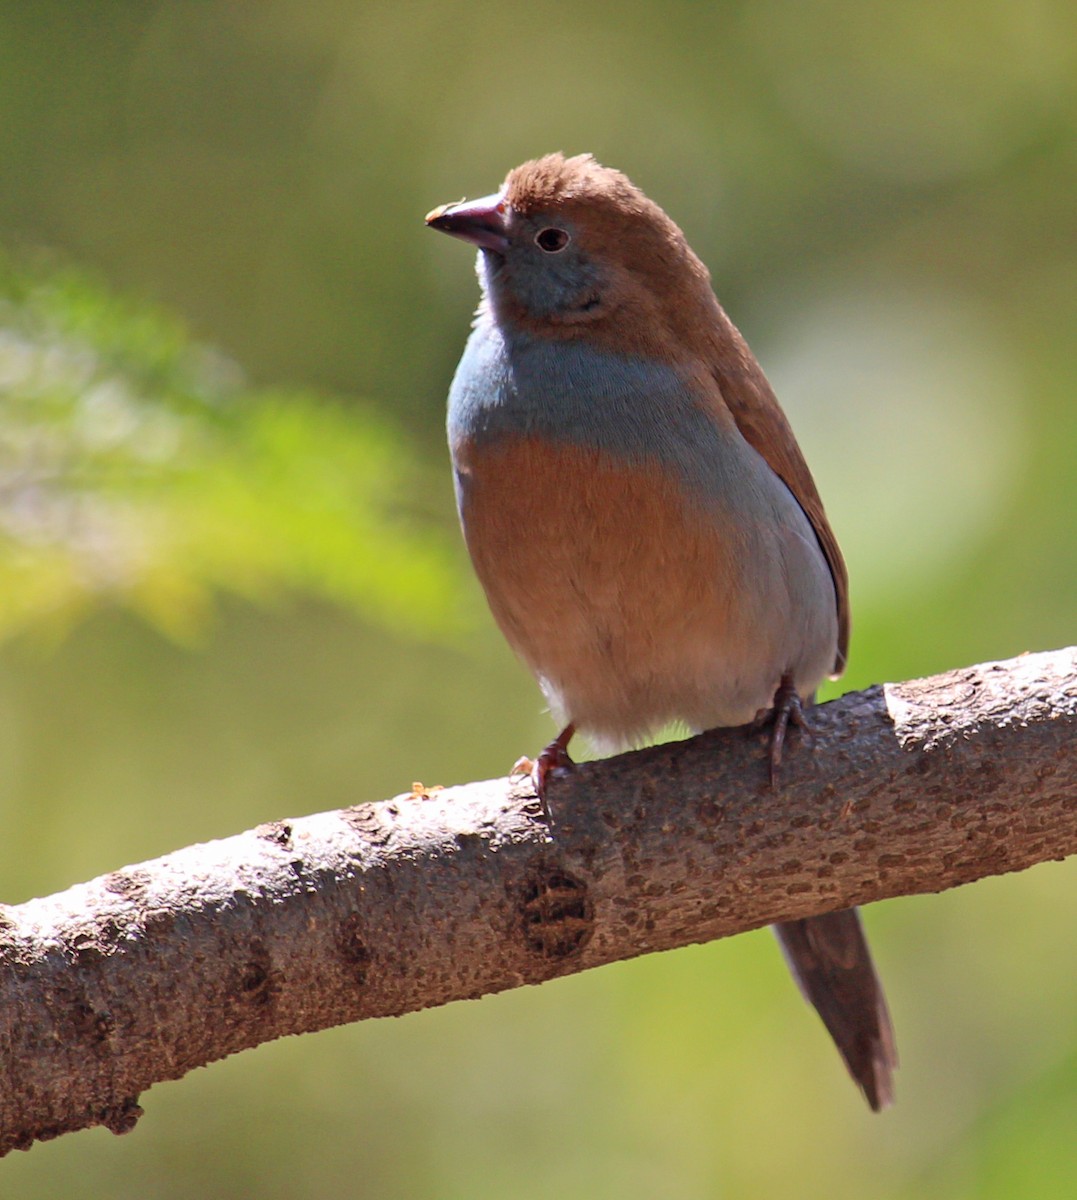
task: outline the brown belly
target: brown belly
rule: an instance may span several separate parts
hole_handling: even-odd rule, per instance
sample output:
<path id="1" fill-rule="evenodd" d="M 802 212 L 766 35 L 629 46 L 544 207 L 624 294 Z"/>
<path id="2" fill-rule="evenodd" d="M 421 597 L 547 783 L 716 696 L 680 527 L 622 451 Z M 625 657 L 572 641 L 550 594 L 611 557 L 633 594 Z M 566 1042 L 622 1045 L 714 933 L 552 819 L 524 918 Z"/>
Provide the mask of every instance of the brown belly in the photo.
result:
<path id="1" fill-rule="evenodd" d="M 801 656 L 780 531 L 764 528 L 706 502 L 691 502 L 667 472 L 624 463 L 596 451 L 520 438 L 474 449 L 468 445 L 453 447 L 460 484 L 461 517 L 469 551 L 493 613 L 509 642 L 536 673 L 558 715 L 611 744 L 629 744 L 673 719 L 697 728 L 740 723 L 768 704 L 783 671 L 800 671 L 805 692 L 813 689 L 826 671 L 829 648 L 813 655 L 822 665 L 786 661 Z"/>

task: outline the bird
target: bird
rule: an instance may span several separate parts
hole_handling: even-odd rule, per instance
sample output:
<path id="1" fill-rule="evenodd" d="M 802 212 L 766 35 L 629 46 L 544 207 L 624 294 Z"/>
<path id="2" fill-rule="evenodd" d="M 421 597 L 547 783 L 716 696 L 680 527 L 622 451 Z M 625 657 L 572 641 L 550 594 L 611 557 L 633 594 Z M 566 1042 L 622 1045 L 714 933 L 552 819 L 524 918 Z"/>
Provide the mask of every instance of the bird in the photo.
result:
<path id="1" fill-rule="evenodd" d="M 578 730 L 602 753 L 639 746 L 672 722 L 696 731 L 749 724 L 770 714 L 770 780 L 776 787 L 787 726 L 805 721 L 803 710 L 824 678 L 842 673 L 850 630 L 847 569 L 809 468 L 760 365 L 716 297 L 708 271 L 673 220 L 622 173 L 584 155 L 553 153 L 511 169 L 497 193 L 441 206 L 426 215 L 426 224 L 475 246 L 482 300 L 449 391 L 447 426 L 458 512 L 467 549 L 495 620 L 513 649 L 536 677 L 561 731 L 534 763 L 536 787 L 543 798 L 548 775 L 572 768 L 568 744 Z M 804 996 L 815 1007 L 870 1107 L 877 1112 L 892 1103 L 896 1049 L 889 1011 L 856 908 L 775 925 L 783 953 Z"/>

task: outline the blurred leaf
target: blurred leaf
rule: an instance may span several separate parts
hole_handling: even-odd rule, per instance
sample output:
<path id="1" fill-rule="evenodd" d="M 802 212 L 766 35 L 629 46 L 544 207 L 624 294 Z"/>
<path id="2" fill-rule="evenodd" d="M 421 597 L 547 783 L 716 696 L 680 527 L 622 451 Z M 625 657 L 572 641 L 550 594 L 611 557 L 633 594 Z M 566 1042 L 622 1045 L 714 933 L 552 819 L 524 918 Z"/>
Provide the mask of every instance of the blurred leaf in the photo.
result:
<path id="1" fill-rule="evenodd" d="M 0 638 L 24 627 L 61 631 L 87 610 L 106 601 L 128 607 L 174 637 L 187 641 L 203 630 L 217 591 L 228 591 L 263 600 L 289 591 L 328 599 L 400 631 L 445 633 L 459 620 L 457 577 L 447 538 L 420 516 L 425 479 L 421 466 L 396 434 L 369 413 L 309 393 L 245 390 L 236 366 L 191 341 L 178 321 L 112 295 L 78 272 L 23 266 L 3 257 L 0 268 Z"/>

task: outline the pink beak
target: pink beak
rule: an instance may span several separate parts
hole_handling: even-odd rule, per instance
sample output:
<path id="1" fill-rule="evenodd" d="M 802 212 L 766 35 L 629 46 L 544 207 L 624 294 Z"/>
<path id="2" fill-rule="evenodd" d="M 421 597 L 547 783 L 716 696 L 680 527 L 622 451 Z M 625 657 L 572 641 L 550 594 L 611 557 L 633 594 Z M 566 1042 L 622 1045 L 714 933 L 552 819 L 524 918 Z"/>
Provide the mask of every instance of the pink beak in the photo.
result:
<path id="1" fill-rule="evenodd" d="M 428 213 L 425 219 L 427 226 L 469 242 L 478 247 L 503 254 L 507 251 L 509 243 L 505 212 L 506 206 L 501 194 L 495 194 L 473 201 L 467 201 L 441 206 Z"/>

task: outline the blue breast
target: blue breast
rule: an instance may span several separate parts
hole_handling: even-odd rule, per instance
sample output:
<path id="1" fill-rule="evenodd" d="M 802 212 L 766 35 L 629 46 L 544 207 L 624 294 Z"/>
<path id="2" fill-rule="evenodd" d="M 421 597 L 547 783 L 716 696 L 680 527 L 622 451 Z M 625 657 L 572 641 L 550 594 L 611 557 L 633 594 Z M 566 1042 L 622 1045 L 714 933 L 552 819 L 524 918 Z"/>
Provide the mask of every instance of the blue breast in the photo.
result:
<path id="1" fill-rule="evenodd" d="M 449 394 L 448 428 L 450 445 L 467 439 L 477 450 L 486 441 L 508 437 L 539 437 L 595 449 L 637 465 L 662 463 L 694 497 L 737 506 L 748 501 L 758 511 L 760 499 L 770 508 L 776 482 L 783 495 L 777 506 L 784 509 L 792 497 L 753 449 L 733 431 L 721 429 L 671 366 L 650 360 L 607 353 L 578 340 L 541 339 L 519 331 L 504 331 L 484 312 L 477 321 L 453 380 Z"/>

